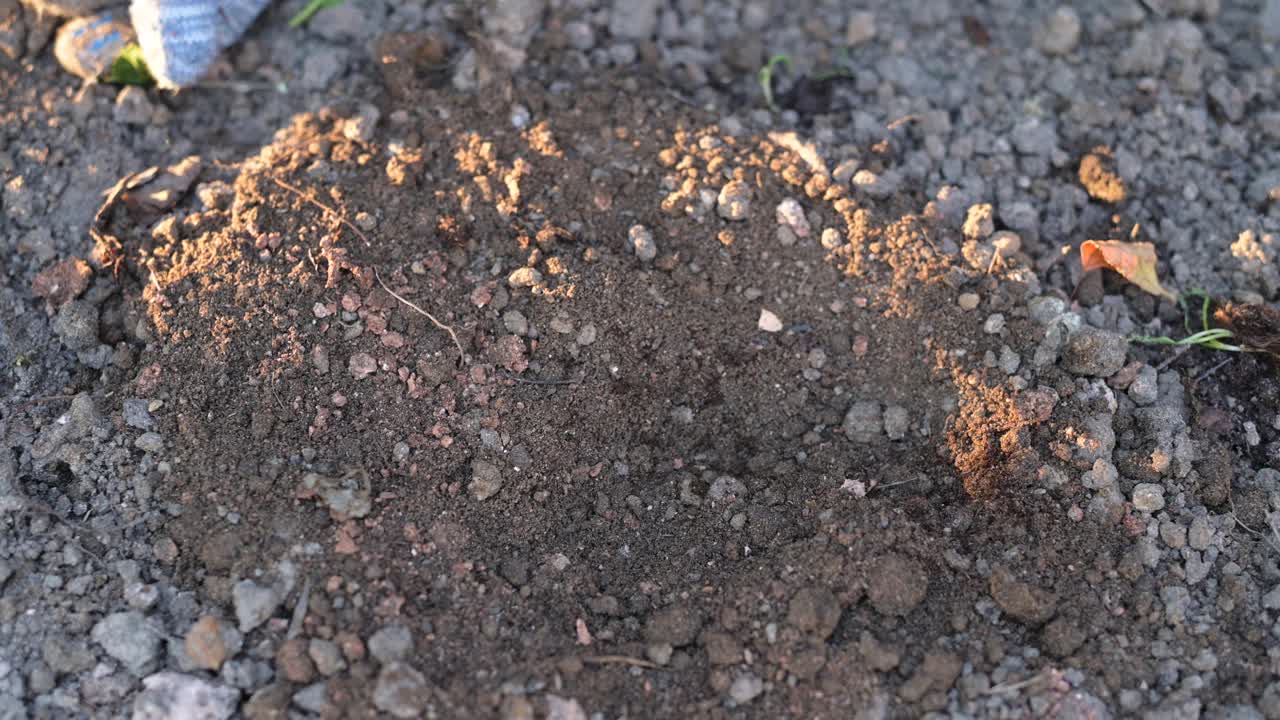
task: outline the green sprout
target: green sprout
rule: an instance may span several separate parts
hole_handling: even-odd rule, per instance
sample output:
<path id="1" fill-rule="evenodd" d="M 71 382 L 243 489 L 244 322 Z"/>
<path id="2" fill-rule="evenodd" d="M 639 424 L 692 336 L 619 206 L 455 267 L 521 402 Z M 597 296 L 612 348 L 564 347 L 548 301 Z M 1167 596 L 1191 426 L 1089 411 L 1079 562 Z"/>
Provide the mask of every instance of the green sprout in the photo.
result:
<path id="1" fill-rule="evenodd" d="M 305 7 L 289 21 L 288 25 L 292 28 L 298 27 L 308 22 L 316 14 L 321 10 L 337 6 L 343 3 L 346 0 L 309 0 Z"/>
<path id="2" fill-rule="evenodd" d="M 1234 335 L 1230 330 L 1223 328 L 1214 328 L 1209 326 L 1209 309 L 1211 301 L 1209 295 L 1201 290 L 1193 290 L 1179 296 L 1179 303 L 1184 311 L 1184 326 L 1189 334 L 1186 338 L 1176 339 L 1166 336 L 1132 336 L 1129 340 L 1140 343 L 1154 345 L 1197 346 L 1212 350 L 1232 352 L 1240 352 L 1244 349 L 1238 345 L 1227 344 L 1222 341 L 1231 339 Z M 1201 329 L 1193 333 L 1186 316 L 1190 311 L 1186 302 L 1186 297 L 1199 297 L 1202 301 L 1199 316 Z"/>
<path id="3" fill-rule="evenodd" d="M 766 103 L 773 112 L 778 110 L 773 93 L 773 79 L 775 68 L 779 65 L 784 65 L 789 73 L 793 67 L 790 57 L 785 54 L 778 54 L 771 57 L 765 65 L 760 68 L 757 75 Z"/>
<path id="4" fill-rule="evenodd" d="M 154 84 L 155 80 L 146 64 L 141 48 L 137 43 L 131 43 L 123 48 L 120 54 L 115 60 L 105 77 L 106 82 L 125 85 L 149 86 Z"/>

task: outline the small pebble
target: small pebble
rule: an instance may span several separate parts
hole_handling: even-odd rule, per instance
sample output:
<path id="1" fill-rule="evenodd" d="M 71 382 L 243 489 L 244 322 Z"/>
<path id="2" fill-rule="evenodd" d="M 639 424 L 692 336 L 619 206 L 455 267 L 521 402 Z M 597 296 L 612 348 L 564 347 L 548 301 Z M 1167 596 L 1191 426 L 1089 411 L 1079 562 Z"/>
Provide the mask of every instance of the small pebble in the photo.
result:
<path id="1" fill-rule="evenodd" d="M 846 26 L 845 41 L 847 46 L 854 47 L 861 45 L 873 39 L 877 32 L 874 12 L 866 11 L 854 11 L 850 16 Z"/>
<path id="2" fill-rule="evenodd" d="M 974 293 L 962 293 L 958 298 L 958 304 L 964 311 L 972 311 L 977 307 L 980 301 L 980 297 Z"/>
<path id="3" fill-rule="evenodd" d="M 760 330 L 765 332 L 774 333 L 780 332 L 783 328 L 783 324 L 781 320 L 777 315 L 770 311 L 762 308 L 759 317 L 757 325 Z"/>
<path id="4" fill-rule="evenodd" d="M 1069 54 L 1078 46 L 1082 28 L 1082 23 L 1076 11 L 1069 6 L 1064 5 L 1053 11 L 1032 37 L 1034 45 L 1046 55 L 1055 56 Z"/>
<path id="5" fill-rule="evenodd" d="M 650 262 L 655 258 L 658 252 L 658 248 L 651 232 L 645 226 L 637 224 L 631 227 L 628 234 L 628 244 L 632 251 L 638 259 L 644 262 Z"/>
<path id="6" fill-rule="evenodd" d="M 1164 490 L 1162 485 L 1151 483 L 1139 483 L 1134 487 L 1132 495 L 1132 502 L 1135 509 L 1144 512 L 1153 513 L 1165 507 Z"/>
<path id="7" fill-rule="evenodd" d="M 793 198 L 786 198 L 777 206 L 775 214 L 777 223 L 790 229 L 796 237 L 803 238 L 808 237 L 811 230 L 809 222 L 805 215 L 803 207 Z"/>
<path id="8" fill-rule="evenodd" d="M 753 673 L 745 673 L 740 675 L 733 681 L 729 691 L 730 698 L 736 703 L 740 705 L 751 702 L 763 692 L 763 680 Z"/>

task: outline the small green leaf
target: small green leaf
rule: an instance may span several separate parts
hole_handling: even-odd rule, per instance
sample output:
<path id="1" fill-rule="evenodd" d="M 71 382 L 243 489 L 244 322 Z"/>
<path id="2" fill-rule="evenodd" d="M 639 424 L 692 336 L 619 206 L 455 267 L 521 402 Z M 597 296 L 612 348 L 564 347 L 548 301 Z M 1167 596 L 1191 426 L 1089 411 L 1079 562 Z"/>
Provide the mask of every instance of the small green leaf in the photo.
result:
<path id="1" fill-rule="evenodd" d="M 155 81 L 147 66 L 140 45 L 133 43 L 126 46 L 117 57 L 105 78 L 106 82 L 126 85 L 149 86 L 153 85 Z"/>
<path id="2" fill-rule="evenodd" d="M 346 0 L 309 0 L 306 6 L 296 15 L 289 21 L 288 25 L 292 28 L 298 27 L 306 23 L 317 13 L 321 10 L 337 6 L 343 3 Z"/>
<path id="3" fill-rule="evenodd" d="M 773 75 L 776 66 L 783 65 L 789 72 L 792 67 L 791 58 L 785 54 L 778 54 L 771 57 L 767 63 L 758 71 L 758 80 L 768 107 L 774 111 L 778 109 L 773 96 Z"/>

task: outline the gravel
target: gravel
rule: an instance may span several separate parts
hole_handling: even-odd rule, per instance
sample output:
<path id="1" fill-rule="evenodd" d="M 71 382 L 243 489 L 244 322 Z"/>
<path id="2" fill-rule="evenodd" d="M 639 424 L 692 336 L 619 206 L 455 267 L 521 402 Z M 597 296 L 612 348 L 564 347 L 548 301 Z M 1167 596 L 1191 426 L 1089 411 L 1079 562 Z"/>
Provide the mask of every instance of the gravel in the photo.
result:
<path id="1" fill-rule="evenodd" d="M 837 6 L 796 9 L 751 1 L 743 4 L 569 3 L 552 9 L 564 38 L 547 43 L 566 65 L 587 76 L 609 64 L 640 62 L 672 79 L 672 92 L 725 112 L 721 125 L 754 131 L 760 119 L 815 136 L 849 195 L 877 213 L 900 190 L 935 199 L 933 212 L 945 224 L 932 239 L 945 253 L 971 235 L 985 273 L 996 251 L 1030 256 L 1040 283 L 1079 304 L 1070 307 L 1094 327 L 1074 327 L 1063 317 L 1068 305 L 1055 296 L 1026 308 L 1023 299 L 1010 300 L 1000 261 L 992 279 L 956 278 L 960 307 L 1001 315 L 998 381 L 1054 393 L 1035 433 L 1040 461 L 1064 477 L 1042 488 L 1056 501 L 1075 477 L 1107 504 L 1131 498 L 1134 510 L 1152 515 L 1117 571 L 1137 573 L 1132 595 L 1144 622 L 1173 623 L 1171 638 L 1129 625 L 1140 656 L 1150 645 L 1152 659 L 1119 670 L 1126 689 L 1114 691 L 1086 664 L 1076 671 L 1080 653 L 1114 640 L 1105 633 L 1081 645 L 1064 592 L 1061 610 L 1040 632 L 986 640 L 970 617 L 923 657 L 891 651 L 903 641 L 889 623 L 874 628 L 886 653 L 858 650 L 877 661 L 866 666 L 891 675 L 874 679 L 879 693 L 862 697 L 870 714 L 906 702 L 901 712 L 974 717 L 1045 715 L 1015 693 L 986 694 L 991 685 L 1034 676 L 1047 662 L 1033 653 L 1043 650 L 1061 661 L 1063 689 L 1041 709 L 1064 717 L 1173 716 L 1186 711 L 1185 699 L 1203 695 L 1203 715 L 1280 715 L 1280 685 L 1230 686 L 1238 697 L 1222 698 L 1223 682 L 1203 646 L 1234 636 L 1223 612 L 1263 618 L 1262 609 L 1280 610 L 1280 586 L 1225 508 L 1208 500 L 1209 473 L 1217 463 L 1228 467 L 1227 490 L 1243 521 L 1266 528 L 1266 488 L 1252 488 L 1253 472 L 1274 443 L 1273 412 L 1235 423 L 1251 400 L 1234 396 L 1228 409 L 1241 450 L 1224 463 L 1203 454 L 1217 442 L 1215 431 L 1191 424 L 1213 416 L 1194 389 L 1176 395 L 1154 368 L 1171 356 L 1163 349 L 1128 346 L 1123 337 L 1136 331 L 1179 335 L 1181 322 L 1176 309 L 1146 304 L 1112 278 L 1090 293 L 1070 296 L 1079 278 L 1062 247 L 1109 227 L 1112 214 L 1156 242 L 1170 287 L 1207 287 L 1214 295 L 1275 302 L 1274 254 L 1264 239 L 1276 235 L 1275 75 L 1268 72 L 1266 42 L 1280 41 L 1280 3 L 1124 2 L 1106 7 L 1054 3 L 972 9 L 922 2 L 873 12 Z M 231 563 L 207 575 L 208 588 L 235 607 L 236 624 L 254 628 L 243 635 L 227 620 L 215 631 L 207 614 L 221 611 L 170 585 L 172 568 L 157 561 L 172 556 L 157 539 L 170 511 L 147 487 L 164 482 L 166 436 L 176 449 L 184 440 L 170 429 L 172 404 L 152 409 L 152 393 L 129 390 L 129 395 L 103 395 L 141 345 L 121 355 L 120 367 L 100 352 L 134 342 L 113 305 L 121 290 L 102 271 L 69 303 L 52 302 L 53 316 L 37 303 L 15 313 L 6 295 L 0 347 L 9 370 L 1 382 L 16 399 L 79 394 L 68 413 L 49 403 L 50 414 L 15 413 L 0 462 L 0 499 L 9 516 L 18 518 L 0 543 L 0 587 L 7 607 L 31 606 L 31 588 L 50 597 L 36 618 L 17 617 L 0 631 L 14 658 L 0 659 L 0 715 L 59 716 L 58 702 L 87 702 L 97 715 L 139 717 L 230 717 L 244 688 L 249 718 L 321 710 L 329 698 L 323 685 L 272 685 L 272 649 L 237 658 L 244 644 L 256 651 L 281 598 L 245 598 Z M 455 20 L 436 6 L 378 2 L 354 15 L 351 6 L 323 12 L 305 32 L 278 33 L 268 26 L 227 57 L 227 76 L 289 79 L 289 95 L 228 93 L 225 116 L 206 138 L 190 114 L 208 110 L 196 96 L 172 104 L 139 88 L 39 87 L 30 119 L 0 139 L 0 164 L 5 168 L 0 252 L 7 260 L 5 288 L 22 300 L 34 273 L 66 253 L 89 257 L 85 230 L 102 193 L 120 175 L 182 151 L 229 140 L 253 148 L 298 109 L 323 107 L 352 88 L 376 86 L 362 71 L 379 25 L 400 31 L 448 27 Z M 826 462 L 821 444 L 876 443 L 888 438 L 911 444 L 913 433 L 937 432 L 946 411 L 919 415 L 848 379 L 858 375 L 846 350 L 829 352 L 823 366 L 807 358 L 809 310 L 802 279 L 794 297 L 767 297 L 786 311 L 788 333 L 762 339 L 818 372 L 779 474 L 804 467 L 795 450 Z M 715 647 L 723 664 L 715 696 L 771 709 L 772 695 L 787 691 L 764 653 L 785 653 L 790 627 L 775 632 L 776 643 L 743 646 L 738 636 L 755 621 L 790 625 L 795 598 L 771 597 L 768 609 L 719 637 L 700 630 L 685 646 Z M 797 63 L 797 73 L 782 73 L 778 90 L 792 88 L 812 56 L 839 59 L 847 47 L 852 76 L 834 85 L 832 113 L 753 112 L 760 105 L 754 75 L 763 58 L 786 51 Z M 180 632 L 201 626 L 200 647 L 154 652 L 143 671 L 165 662 L 170 670 L 151 676 L 140 694 L 136 678 L 109 670 L 127 663 L 97 638 L 95 619 L 123 598 L 145 624 Z M 699 478 L 716 478 L 705 495 L 727 506 L 704 503 L 698 512 L 725 512 L 725 546 L 754 543 L 756 516 L 736 506 L 749 499 L 775 509 L 792 501 L 765 480 L 770 466 L 740 471 L 717 465 L 723 458 L 678 455 L 686 463 L 710 466 Z M 0 1 L 0 51 L 36 74 L 50 60 L 39 52 L 55 22 L 21 10 L 9 24 Z M 11 512 L 35 497 L 101 536 L 110 569 L 102 569 L 65 542 L 58 523 Z M 1034 591 L 1050 587 L 1020 571 L 978 601 L 1036 621 L 1045 607 Z M 706 220 L 710 238 L 725 222 L 749 219 L 752 201 L 777 202 L 746 181 L 726 184 Z M 524 341 L 540 338 L 542 306 L 494 307 L 493 322 Z M 535 290 L 544 282 L 542 271 L 509 264 L 468 267 L 478 281 Z M 497 566 L 514 584 L 541 593 L 541 558 L 505 557 Z M 489 18 L 478 31 L 523 53 L 521 24 Z M 307 640 L 305 656 L 322 675 L 350 658 L 334 658 L 336 642 Z M 374 354 L 347 368 L 365 380 L 369 403 L 395 374 L 380 375 Z M 828 216 L 821 227 L 822 247 L 833 255 L 853 252 L 843 224 Z M 607 497 L 606 512 L 648 523 L 644 491 L 626 488 L 640 502 L 624 505 L 624 497 Z M 665 660 L 678 678 L 701 673 L 695 651 L 667 649 Z M 219 681 L 170 671 L 189 660 L 214 669 L 219 637 L 225 645 Z M 344 131 L 367 141 L 388 120 L 362 112 Z M 687 396 L 689 431 L 702 433 L 716 411 Z M 605 635 L 633 637 L 649 607 L 625 613 Z M 589 717 L 578 701 L 546 696 L 546 707 L 557 717 Z M 1180 383 L 1206 369 L 1195 352 L 1168 365 Z M 704 256 L 672 275 L 721 282 Z M 518 696 L 532 713 L 543 678 L 520 678 Z M 881 321 L 843 305 L 850 335 Z M 945 649 L 965 655 L 956 693 L 942 688 L 954 664 Z M 1041 540 L 1012 543 L 1006 561 L 1038 554 Z M 895 573 L 869 560 L 867 594 Z M 343 590 L 328 598 L 339 624 L 353 599 Z M 1116 408 L 1079 396 L 1105 397 L 1092 378 L 1108 378 Z M 797 242 L 797 224 L 819 216 L 777 211 Z M 670 603 L 681 589 L 677 583 L 645 597 L 646 602 Z M 1024 348 L 1020 320 L 1028 315 L 1041 327 Z M 981 547 L 960 559 L 977 565 L 966 572 L 986 573 Z M 1236 357 L 1208 382 L 1245 373 Z M 80 636 L 85 647 L 44 642 L 55 634 Z M 893 537 L 905 519 L 889 514 L 881 531 Z M 684 240 L 652 222 L 678 255 Z M 207 712 L 173 697 L 216 699 Z M 819 205 L 813 196 L 788 190 L 799 207 Z M 985 205 L 992 211 L 969 227 L 967 211 Z M 621 332 L 601 324 L 599 350 Z M 747 224 L 734 226 L 740 241 L 724 252 L 741 253 Z M 596 342 L 577 317 L 579 346 Z M 332 348 L 334 369 L 355 349 Z M 632 477 L 648 477 L 647 462 L 611 458 L 641 468 Z M 134 562 L 124 581 L 113 571 L 118 561 Z M 709 81 L 731 88 L 727 107 Z M 1128 381 L 1128 354 L 1144 363 Z M 40 367 L 30 369 L 10 361 L 37 357 Z M 136 651 L 129 638 L 118 638 L 120 653 Z M 484 507 L 499 509 L 517 487 Z M 568 77 L 563 68 L 546 67 L 547 77 Z M 93 655 L 101 645 L 108 655 L 99 668 Z M 103 528 L 128 527 L 128 534 L 104 535 Z M 813 579 L 778 581 L 790 590 Z M 743 462 L 779 462 L 761 453 Z M 1051 449 L 1068 451 L 1060 469 Z M 801 253 L 805 244 L 770 252 Z M 287 459 L 286 468 L 316 460 Z M 319 181 L 331 168 L 310 169 Z M 926 708 L 933 693 L 945 704 Z M 426 712 L 412 702 L 402 712 Z"/>
<path id="2" fill-rule="evenodd" d="M 1149 513 L 1157 512 L 1165 507 L 1164 486 L 1153 483 L 1139 483 L 1133 488 L 1132 499 L 1133 505 L 1136 510 Z"/>
<path id="3" fill-rule="evenodd" d="M 106 653 L 123 664 L 132 674 L 139 675 L 157 659 L 162 646 L 162 630 L 142 613 L 134 611 L 126 611 L 109 614 L 93 626 L 91 634 L 92 640 L 101 646 Z"/>
<path id="4" fill-rule="evenodd" d="M 374 705 L 380 710 L 398 718 L 414 718 L 422 716 L 429 706 L 431 699 L 431 690 L 424 675 L 409 665 L 399 662 L 391 662 L 383 667 L 378 675 L 373 694 Z"/>
<path id="5" fill-rule="evenodd" d="M 730 687 L 729 694 L 734 703 L 741 705 L 749 703 L 764 692 L 764 684 L 761 678 L 752 673 L 744 673 L 737 676 Z"/>
<path id="6" fill-rule="evenodd" d="M 94 304 L 83 300 L 75 300 L 64 304 L 59 311 L 53 325 L 53 329 L 68 348 L 74 350 L 85 350 L 95 347 L 98 343 L 99 309 Z"/>
<path id="7" fill-rule="evenodd" d="M 388 664 L 402 661 L 408 658 L 413 651 L 414 647 L 412 632 L 404 625 L 394 624 L 381 628 L 370 637 L 367 644 L 369 653 L 382 664 Z"/>
<path id="8" fill-rule="evenodd" d="M 282 601 L 274 587 L 264 587 L 253 581 L 246 579 L 238 582 L 233 586 L 232 595 L 239 632 L 247 633 L 259 626 L 272 616 Z"/>
<path id="9" fill-rule="evenodd" d="M 136 697 L 133 707 L 133 720 L 226 720 L 234 715 L 239 704 L 240 692 L 232 688 L 216 684 L 195 676 L 166 671 L 149 676 L 142 681 L 146 689 Z"/>
<path id="10" fill-rule="evenodd" d="M 1128 339 L 1117 333 L 1085 326 L 1068 336 L 1061 360 L 1062 367 L 1073 374 L 1105 378 L 1114 375 L 1125 365 L 1128 349 Z"/>
<path id="11" fill-rule="evenodd" d="M 1050 56 L 1065 55 L 1075 50 L 1079 43 L 1082 30 L 1082 23 L 1076 10 L 1068 6 L 1061 6 L 1050 13 L 1033 37 L 1033 42 L 1040 51 Z"/>

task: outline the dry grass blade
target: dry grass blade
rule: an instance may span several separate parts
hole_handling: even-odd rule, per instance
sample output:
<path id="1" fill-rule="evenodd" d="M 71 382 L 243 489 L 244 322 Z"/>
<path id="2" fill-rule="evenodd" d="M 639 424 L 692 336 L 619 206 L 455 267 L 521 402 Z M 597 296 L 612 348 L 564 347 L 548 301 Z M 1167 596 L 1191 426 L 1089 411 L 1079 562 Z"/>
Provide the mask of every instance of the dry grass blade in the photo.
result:
<path id="1" fill-rule="evenodd" d="M 441 322 L 430 313 L 396 293 L 383 281 L 375 267 L 375 277 L 384 290 L 397 300 L 424 316 L 438 328 L 444 331 L 449 335 L 459 352 L 458 363 L 460 367 L 465 360 L 466 354 L 453 328 Z"/>

